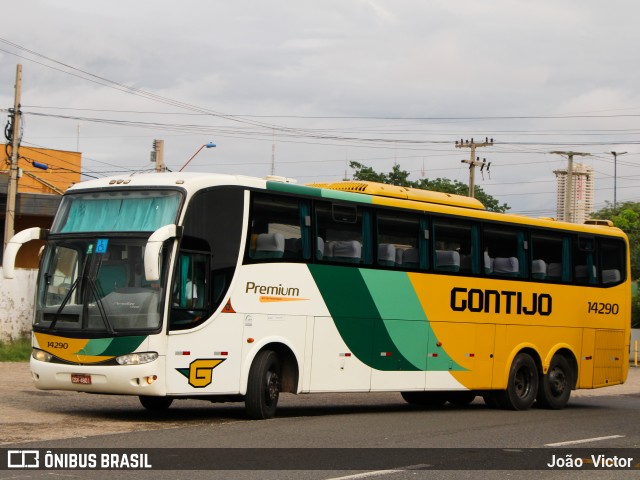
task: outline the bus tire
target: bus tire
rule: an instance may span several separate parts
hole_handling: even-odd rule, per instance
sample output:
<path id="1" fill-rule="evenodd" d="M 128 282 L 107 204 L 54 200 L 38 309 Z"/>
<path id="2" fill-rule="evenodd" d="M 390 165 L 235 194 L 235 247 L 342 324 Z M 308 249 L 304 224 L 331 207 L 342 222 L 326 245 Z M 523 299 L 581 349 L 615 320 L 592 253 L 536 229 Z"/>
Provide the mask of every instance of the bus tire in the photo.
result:
<path id="1" fill-rule="evenodd" d="M 266 419 L 273 418 L 275 414 L 281 386 L 281 366 L 280 361 L 276 353 L 270 350 L 263 350 L 257 354 L 251 366 L 249 373 L 247 389 L 245 400 L 245 408 L 248 416 L 253 419 Z"/>
<path id="2" fill-rule="evenodd" d="M 526 410 L 530 408 L 536 399 L 538 392 L 539 381 L 538 370 L 535 362 L 529 354 L 521 352 L 515 358 L 511 366 L 506 390 L 502 391 L 498 394 L 498 402 L 504 409 L 511 410 Z"/>
<path id="3" fill-rule="evenodd" d="M 550 409 L 563 409 L 568 403 L 573 385 L 574 372 L 566 358 L 562 355 L 557 354 L 552 357 L 547 374 L 541 376 L 540 381 L 540 385 L 537 397 L 537 401 L 542 407 Z"/>
<path id="4" fill-rule="evenodd" d="M 436 392 L 414 391 L 409 391 L 407 392 L 401 392 L 402 398 L 408 403 L 421 406 L 430 407 L 441 407 L 447 400 L 447 392 Z"/>
<path id="5" fill-rule="evenodd" d="M 144 408 L 150 411 L 163 411 L 168 409 L 173 402 L 173 398 L 169 397 L 153 396 L 144 396 L 140 395 L 139 398 L 140 402 Z"/>

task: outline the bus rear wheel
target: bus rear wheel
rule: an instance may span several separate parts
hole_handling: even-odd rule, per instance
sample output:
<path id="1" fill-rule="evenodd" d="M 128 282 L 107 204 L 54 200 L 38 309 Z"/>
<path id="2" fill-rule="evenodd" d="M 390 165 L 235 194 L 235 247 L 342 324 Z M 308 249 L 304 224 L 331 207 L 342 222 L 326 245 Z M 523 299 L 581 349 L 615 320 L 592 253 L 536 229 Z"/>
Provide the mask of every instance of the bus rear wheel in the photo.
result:
<path id="1" fill-rule="evenodd" d="M 139 396 L 140 402 L 144 408 L 150 411 L 163 411 L 168 409 L 173 402 L 173 398 L 169 397 L 145 396 Z"/>
<path id="2" fill-rule="evenodd" d="M 516 356 L 511 366 L 506 390 L 497 393 L 497 398 L 498 402 L 502 408 L 510 410 L 526 410 L 530 408 L 536 399 L 538 392 L 539 381 L 538 370 L 535 362 L 529 354 L 522 352 Z"/>
<path id="3" fill-rule="evenodd" d="M 552 357 L 548 371 L 546 375 L 541 376 L 540 381 L 540 386 L 537 397 L 537 401 L 542 407 L 550 409 L 563 409 L 568 403 L 573 385 L 573 371 L 565 357 L 561 355 L 557 354 Z"/>
<path id="4" fill-rule="evenodd" d="M 249 417 L 253 419 L 264 419 L 273 418 L 275 414 L 281 386 L 281 365 L 278 356 L 274 351 L 268 350 L 264 350 L 257 354 L 251 366 L 249 373 L 247 389 L 245 400 L 245 408 Z"/>

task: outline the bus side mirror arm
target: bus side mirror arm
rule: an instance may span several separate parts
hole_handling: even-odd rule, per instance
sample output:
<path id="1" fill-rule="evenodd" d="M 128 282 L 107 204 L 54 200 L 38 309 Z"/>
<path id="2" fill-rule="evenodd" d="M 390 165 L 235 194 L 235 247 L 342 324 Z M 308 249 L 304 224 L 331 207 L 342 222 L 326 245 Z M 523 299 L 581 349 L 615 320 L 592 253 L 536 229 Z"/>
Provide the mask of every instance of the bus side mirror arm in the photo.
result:
<path id="1" fill-rule="evenodd" d="M 46 240 L 49 231 L 38 227 L 34 227 L 22 231 L 14 235 L 9 241 L 6 246 L 3 258 L 3 276 L 7 279 L 13 279 L 15 276 L 15 261 L 19 250 L 23 244 L 33 240 Z"/>
<path id="2" fill-rule="evenodd" d="M 164 241 L 181 235 L 182 229 L 173 224 L 169 224 L 159 228 L 150 236 L 147 242 L 144 255 L 144 261 L 145 277 L 146 281 L 151 282 L 159 280 L 160 274 L 160 253 Z"/>

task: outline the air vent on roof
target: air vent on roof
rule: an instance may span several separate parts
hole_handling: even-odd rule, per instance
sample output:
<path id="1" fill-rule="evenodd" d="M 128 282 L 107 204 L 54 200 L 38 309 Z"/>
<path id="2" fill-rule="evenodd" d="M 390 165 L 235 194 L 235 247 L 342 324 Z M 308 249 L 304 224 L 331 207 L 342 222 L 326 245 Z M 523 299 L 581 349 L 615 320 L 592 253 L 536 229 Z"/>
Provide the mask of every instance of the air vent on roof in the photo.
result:
<path id="1" fill-rule="evenodd" d="M 462 207 L 480 210 L 486 209 L 481 202 L 474 198 L 458 195 L 419 189 L 366 181 L 343 181 L 345 182 L 325 183 L 317 183 L 307 184 L 307 186 L 349 192 L 416 201 Z"/>
<path id="2" fill-rule="evenodd" d="M 612 221 L 610 220 L 590 219 L 583 222 L 586 224 L 591 225 L 595 225 L 613 227 L 614 225 Z"/>

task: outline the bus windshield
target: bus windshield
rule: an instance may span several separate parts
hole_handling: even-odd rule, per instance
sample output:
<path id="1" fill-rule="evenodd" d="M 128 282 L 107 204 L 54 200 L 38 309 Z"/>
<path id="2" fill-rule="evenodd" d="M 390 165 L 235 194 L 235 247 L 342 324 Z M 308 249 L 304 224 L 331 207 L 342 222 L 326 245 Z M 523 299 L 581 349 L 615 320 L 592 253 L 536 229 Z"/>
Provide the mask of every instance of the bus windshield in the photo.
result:
<path id="1" fill-rule="evenodd" d="M 126 332 L 156 330 L 160 327 L 163 290 L 160 283 L 150 283 L 145 280 L 143 260 L 147 238 L 118 237 L 102 235 L 98 237 L 79 237 L 50 240 L 47 245 L 38 282 L 34 329 L 40 331 L 84 331 L 109 335 Z M 163 266 L 166 262 L 166 252 L 162 252 L 160 260 Z"/>
<path id="2" fill-rule="evenodd" d="M 119 232 L 128 231 L 151 232 L 165 225 L 175 223 L 181 196 L 180 192 L 173 190 L 146 190 L 132 191 L 123 191 L 95 192 L 70 194 L 64 196 L 50 233 L 103 232 Z"/>

